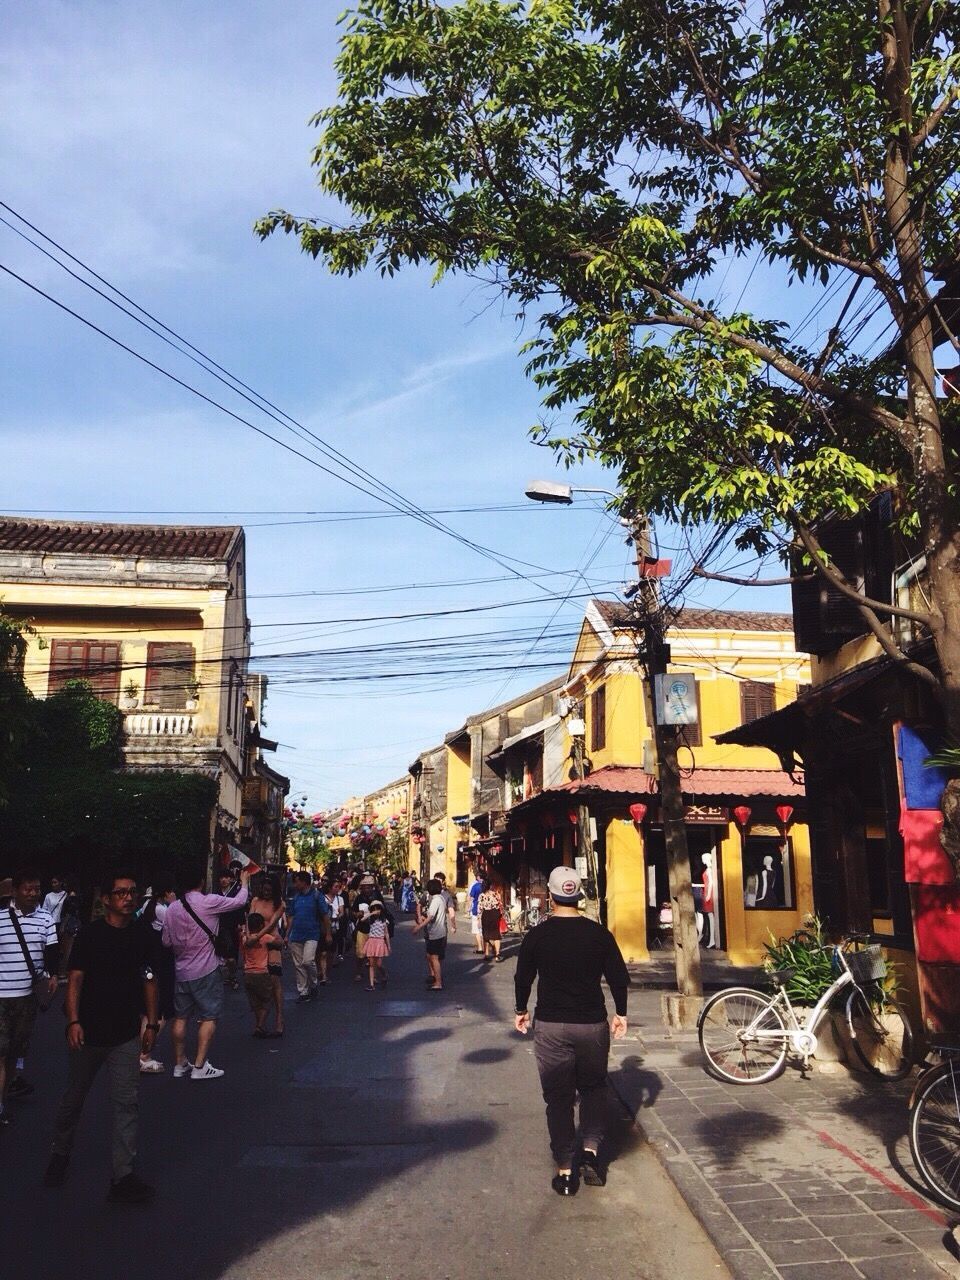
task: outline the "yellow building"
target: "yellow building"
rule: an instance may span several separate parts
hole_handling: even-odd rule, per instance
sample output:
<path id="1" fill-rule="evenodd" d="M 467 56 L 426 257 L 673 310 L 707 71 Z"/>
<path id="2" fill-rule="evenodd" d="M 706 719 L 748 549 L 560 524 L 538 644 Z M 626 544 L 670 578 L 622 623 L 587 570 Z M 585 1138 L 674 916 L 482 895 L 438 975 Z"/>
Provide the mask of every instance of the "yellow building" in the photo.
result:
<path id="1" fill-rule="evenodd" d="M 739 964 L 760 959 L 764 939 L 793 932 L 813 904 L 803 786 L 782 770 L 771 768 L 769 752 L 717 745 L 712 736 L 791 703 L 809 678 L 808 658 L 796 651 L 789 615 L 685 609 L 669 629 L 670 672 L 695 676 L 698 722 L 683 727 L 680 754 L 691 863 L 703 947 L 720 951 Z M 647 683 L 637 663 L 637 637 L 625 606 L 594 600 L 588 607 L 567 679 L 558 693 L 558 711 L 565 735 L 567 779 L 525 795 L 517 782 L 531 776 L 531 742 L 507 743 L 508 795 L 515 798 L 509 813 L 502 855 L 528 895 L 545 897 L 545 877 L 552 865 L 575 857 L 577 806 L 589 807 L 592 839 L 597 854 L 600 896 L 607 921 L 629 961 L 643 962 L 653 949 L 670 943 L 669 895 Z M 572 743 L 582 733 L 583 779 Z M 521 771 L 517 748 L 527 753 Z"/>
<path id="2" fill-rule="evenodd" d="M 222 849 L 239 842 L 246 745 L 252 703 L 248 699 L 249 625 L 246 614 L 244 533 L 242 527 L 174 527 L 0 518 L 0 598 L 7 613 L 30 621 L 35 629 L 24 663 L 24 679 L 35 696 L 45 697 L 73 679 L 86 680 L 98 695 L 118 704 L 124 714 L 124 762 L 132 771 L 197 771 L 219 779 L 218 804 L 211 820 L 214 843 Z"/>

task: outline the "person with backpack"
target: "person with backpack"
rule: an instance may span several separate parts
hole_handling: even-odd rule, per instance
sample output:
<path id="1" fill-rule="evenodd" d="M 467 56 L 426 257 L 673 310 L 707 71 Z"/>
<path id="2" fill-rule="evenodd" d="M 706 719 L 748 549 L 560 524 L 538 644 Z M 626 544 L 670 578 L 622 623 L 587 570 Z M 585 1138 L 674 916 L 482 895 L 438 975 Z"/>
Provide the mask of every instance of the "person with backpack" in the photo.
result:
<path id="1" fill-rule="evenodd" d="M 177 899 L 169 906 L 163 921 L 161 936 L 162 944 L 173 949 L 175 967 L 174 1016 L 171 1031 L 176 1057 L 174 1078 L 189 1077 L 193 1080 L 207 1080 L 222 1077 L 223 1071 L 212 1066 L 207 1056 L 223 1006 L 223 981 L 219 967 L 221 944 L 217 934 L 218 917 L 235 911 L 247 901 L 249 869 L 241 871 L 241 886 L 235 897 L 204 893 L 205 865 L 188 862 L 178 867 L 176 879 Z M 186 1056 L 186 1029 L 188 1020 L 198 1020 L 197 1049 L 193 1061 Z"/>
<path id="2" fill-rule="evenodd" d="M 305 1003 L 318 995 L 317 951 L 322 941 L 325 945 L 331 933 L 331 911 L 325 895 L 315 890 L 310 871 L 299 871 L 294 874 L 295 893 L 288 911 L 289 921 L 288 941 L 294 964 L 299 1003 Z"/>

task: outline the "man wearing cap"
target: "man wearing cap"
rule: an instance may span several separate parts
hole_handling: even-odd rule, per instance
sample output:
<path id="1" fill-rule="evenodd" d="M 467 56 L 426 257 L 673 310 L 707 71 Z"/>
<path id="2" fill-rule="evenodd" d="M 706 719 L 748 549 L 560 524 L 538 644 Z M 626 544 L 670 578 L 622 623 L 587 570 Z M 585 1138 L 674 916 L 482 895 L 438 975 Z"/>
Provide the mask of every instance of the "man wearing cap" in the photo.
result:
<path id="1" fill-rule="evenodd" d="M 560 866 L 551 873 L 547 886 L 555 908 L 549 918 L 527 934 L 519 951 L 515 980 L 515 1029 L 525 1035 L 531 1027 L 527 1008 L 534 979 L 539 979 L 533 1044 L 544 1098 L 551 1149 L 558 1169 L 551 1185 L 560 1196 L 573 1196 L 578 1191 L 579 1177 L 589 1186 L 604 1186 L 607 1177 L 599 1155 L 605 1124 L 607 1105 L 607 1067 L 611 1034 L 618 1040 L 626 1034 L 628 973 L 617 943 L 606 927 L 580 914 L 581 880 L 574 869 Z M 616 1010 L 609 1024 L 601 980 L 606 978 Z M 578 1163 L 574 1109 L 579 1094 L 582 1153 Z"/>

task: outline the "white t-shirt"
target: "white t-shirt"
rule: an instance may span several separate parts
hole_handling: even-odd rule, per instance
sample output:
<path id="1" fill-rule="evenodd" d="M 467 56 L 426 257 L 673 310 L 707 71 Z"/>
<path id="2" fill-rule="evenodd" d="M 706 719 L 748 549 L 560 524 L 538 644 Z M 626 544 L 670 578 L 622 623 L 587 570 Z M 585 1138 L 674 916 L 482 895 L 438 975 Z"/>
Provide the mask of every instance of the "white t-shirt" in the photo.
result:
<path id="1" fill-rule="evenodd" d="M 48 913 L 55 924 L 59 924 L 61 917 L 63 906 L 67 897 L 67 889 L 59 891 L 50 891 L 45 897 L 41 908 Z"/>
<path id="2" fill-rule="evenodd" d="M 32 988 L 32 977 L 10 915 L 10 910 L 15 911 L 28 950 L 37 974 L 44 972 L 44 948 L 55 946 L 58 940 L 55 925 L 48 912 L 41 907 L 28 915 L 23 915 L 15 908 L 0 910 L 0 997 L 9 998 L 30 995 Z"/>

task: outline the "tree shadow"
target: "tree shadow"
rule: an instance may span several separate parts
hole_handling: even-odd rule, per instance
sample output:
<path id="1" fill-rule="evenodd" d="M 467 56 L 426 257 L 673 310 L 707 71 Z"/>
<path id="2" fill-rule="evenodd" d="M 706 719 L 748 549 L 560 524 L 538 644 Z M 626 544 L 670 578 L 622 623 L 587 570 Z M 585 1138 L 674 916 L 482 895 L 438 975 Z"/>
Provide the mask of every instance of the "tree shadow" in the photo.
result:
<path id="1" fill-rule="evenodd" d="M 787 1128 L 786 1122 L 778 1116 L 767 1112 L 746 1112 L 739 1110 L 715 1117 L 702 1117 L 695 1120 L 691 1126 L 692 1145 L 698 1148 L 706 1148 L 715 1163 L 721 1166 L 732 1166 L 753 1146 L 780 1137 Z"/>

